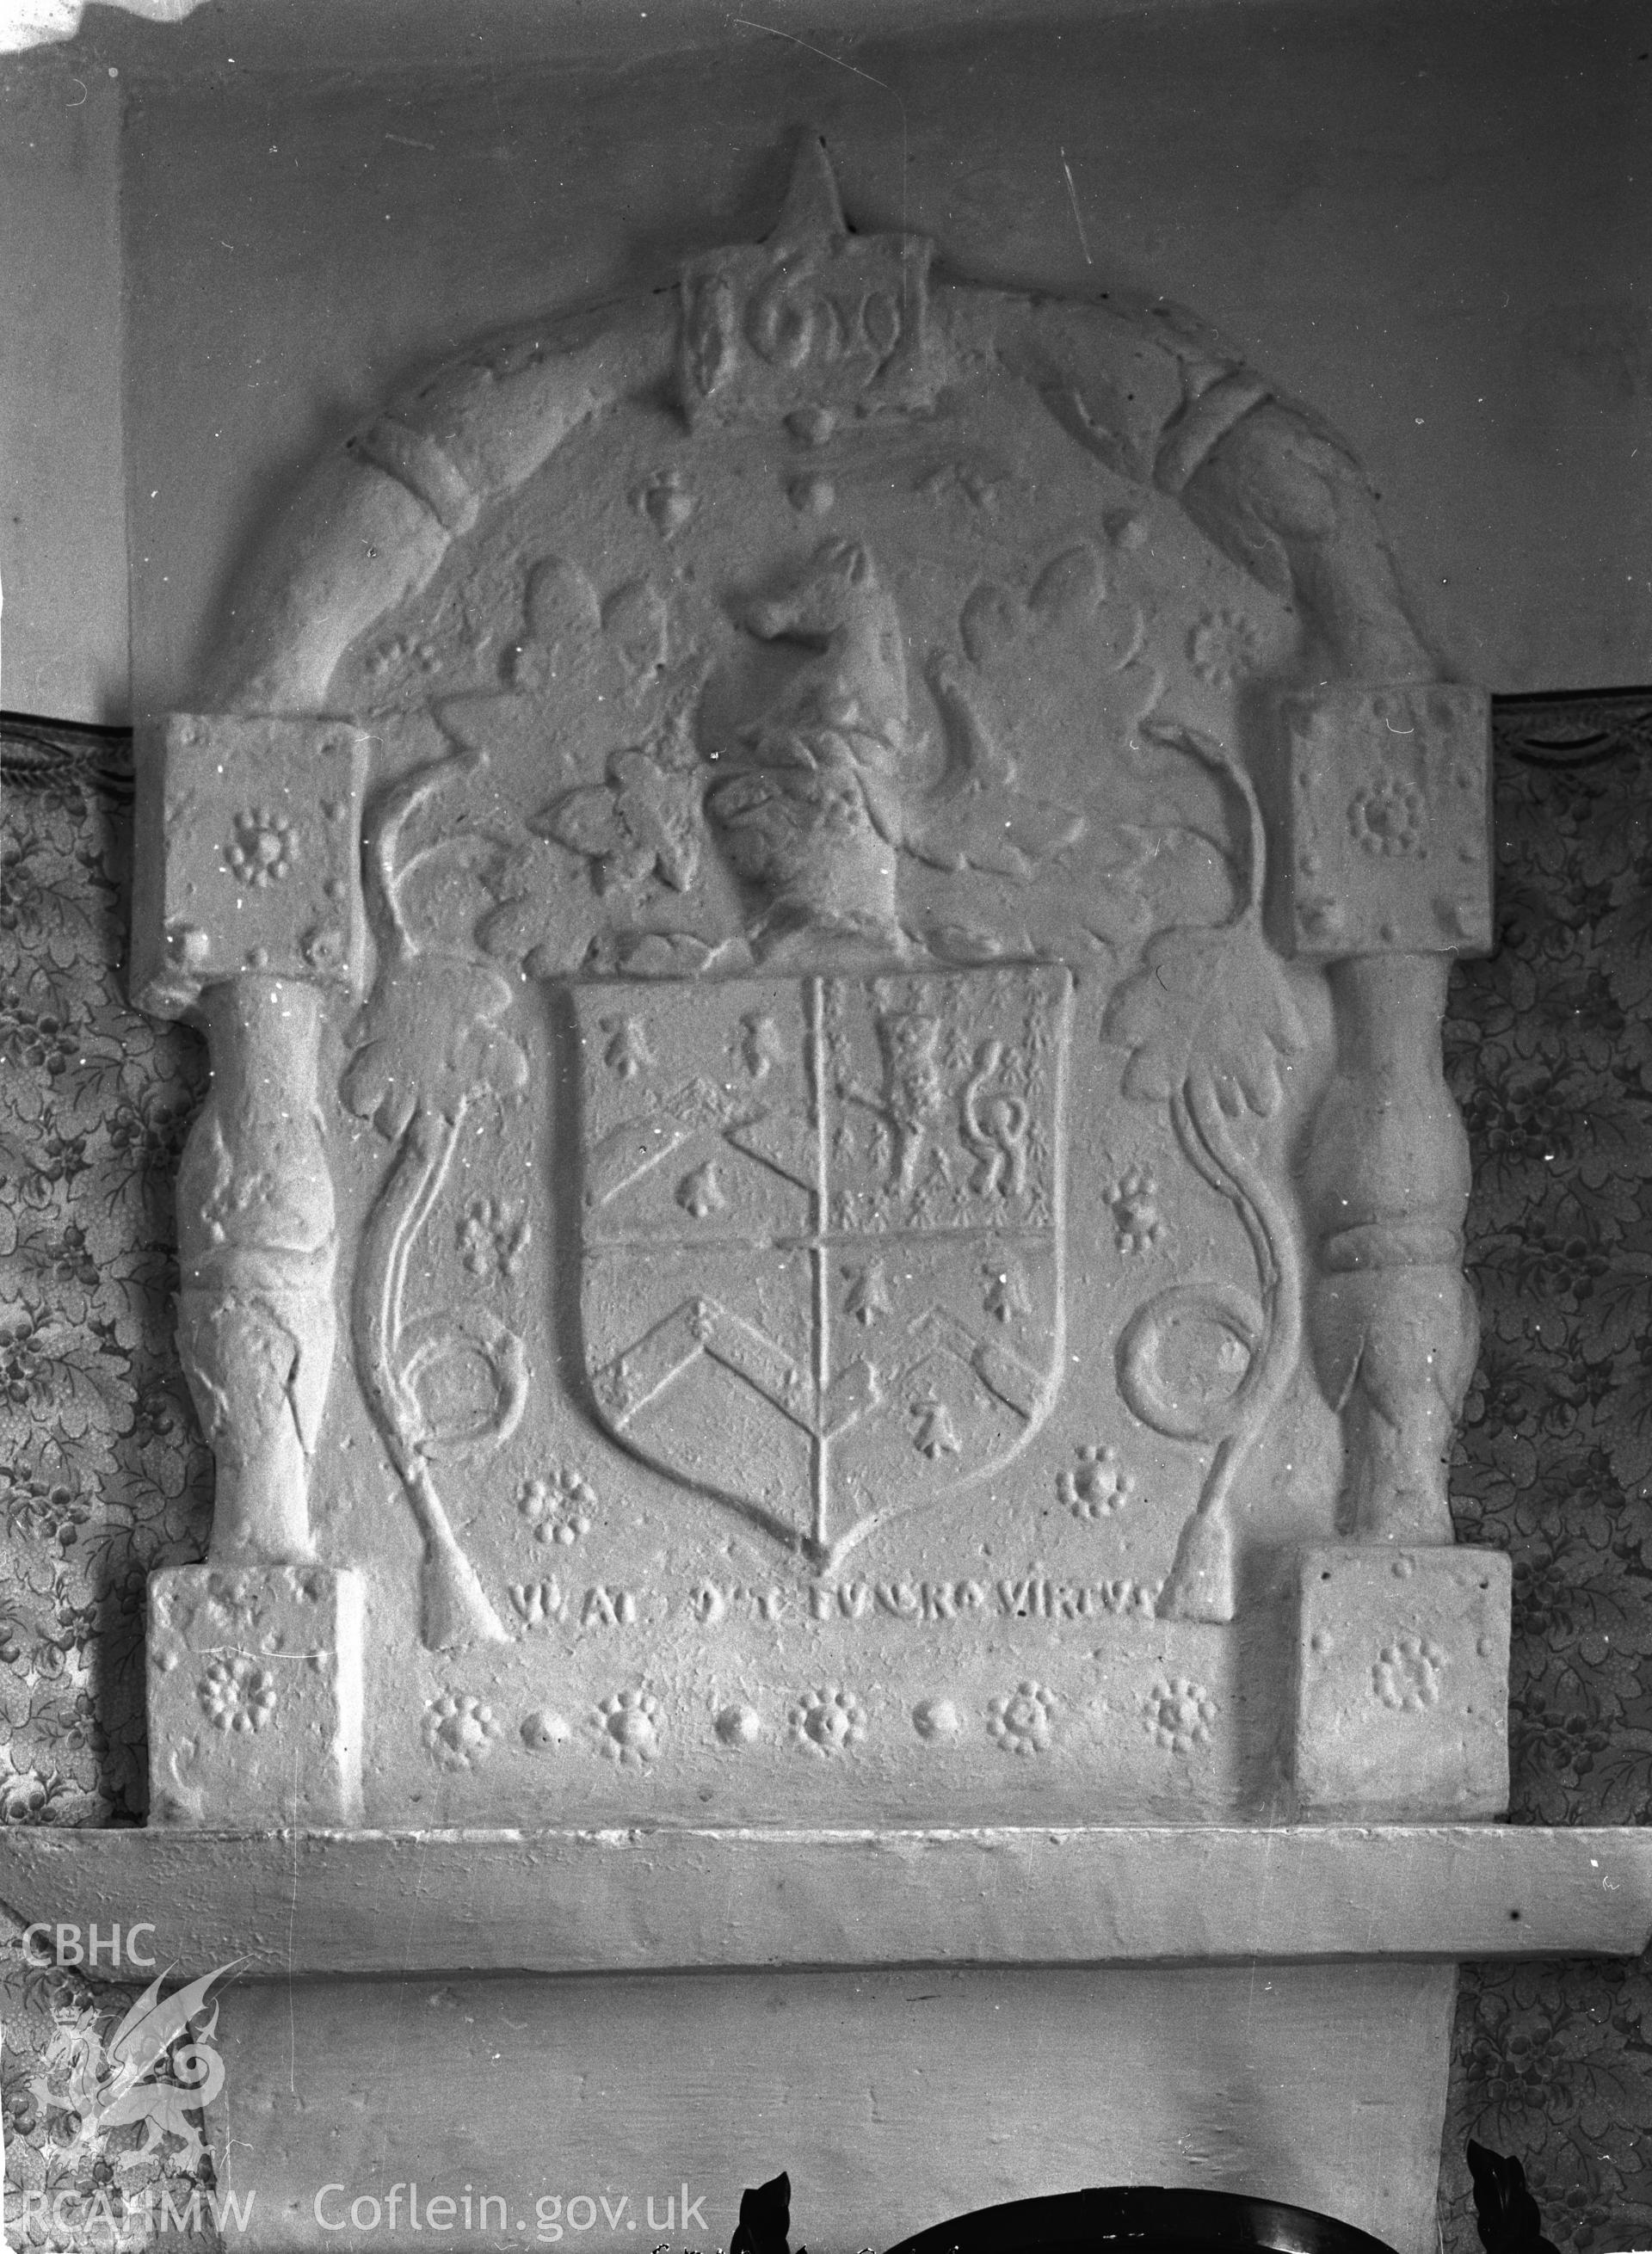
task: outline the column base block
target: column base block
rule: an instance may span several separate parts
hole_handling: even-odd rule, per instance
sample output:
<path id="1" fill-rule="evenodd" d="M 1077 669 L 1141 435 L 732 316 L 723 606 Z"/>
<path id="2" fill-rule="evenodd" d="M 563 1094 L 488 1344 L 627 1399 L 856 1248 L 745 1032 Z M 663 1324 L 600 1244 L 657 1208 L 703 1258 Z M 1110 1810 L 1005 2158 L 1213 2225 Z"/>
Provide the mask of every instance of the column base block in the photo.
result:
<path id="1" fill-rule="evenodd" d="M 308 1565 L 202 1565 L 161 1570 L 150 1583 L 148 1693 L 151 1824 L 230 1828 L 286 1825 L 353 1825 L 360 1824 L 363 1701 L 362 1586 L 358 1573 Z"/>
<path id="2" fill-rule="evenodd" d="M 1504 1552 L 1458 1547 L 1400 1549 L 1368 1544 L 1310 1549 L 1300 1557 L 1294 1768 L 1298 1812 L 1309 1820 L 1424 1821 L 1496 1816 L 1506 1810 L 1508 1797 L 1508 1674 L 1510 1628 L 1510 1565 Z"/>

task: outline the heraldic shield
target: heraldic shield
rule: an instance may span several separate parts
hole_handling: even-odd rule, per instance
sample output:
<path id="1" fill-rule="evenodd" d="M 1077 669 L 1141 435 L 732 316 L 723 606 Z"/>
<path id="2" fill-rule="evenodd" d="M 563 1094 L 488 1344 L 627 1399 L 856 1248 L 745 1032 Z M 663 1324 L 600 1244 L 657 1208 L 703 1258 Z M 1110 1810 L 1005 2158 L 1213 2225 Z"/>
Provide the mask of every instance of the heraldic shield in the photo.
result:
<path id="1" fill-rule="evenodd" d="M 581 1045 L 582 1320 L 585 1371 L 598 1417 L 623 1446 L 673 1479 L 724 1500 L 818 1561 L 838 1556 L 880 1517 L 976 1481 L 1008 1462 L 1048 1414 L 1061 1374 L 1063 1109 L 1070 975 L 1059 967 L 1026 965 L 970 972 L 759 979 L 678 985 L 588 985 L 574 990 Z"/>

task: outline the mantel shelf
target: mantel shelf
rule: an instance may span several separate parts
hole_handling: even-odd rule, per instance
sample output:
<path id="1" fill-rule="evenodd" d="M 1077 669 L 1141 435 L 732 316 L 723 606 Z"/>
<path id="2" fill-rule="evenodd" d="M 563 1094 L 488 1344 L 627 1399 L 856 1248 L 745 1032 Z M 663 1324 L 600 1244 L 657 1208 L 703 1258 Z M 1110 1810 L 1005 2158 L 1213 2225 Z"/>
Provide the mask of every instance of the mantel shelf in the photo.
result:
<path id="1" fill-rule="evenodd" d="M 1410 1825 L 1019 1829 L 323 1831 L 13 1830 L 0 1840 L 0 1901 L 22 1922 L 152 1927 L 156 1963 L 192 1974 L 240 1958 L 245 1978 L 394 1974 L 655 1972 L 683 1969 L 875 1964 L 1151 1964 L 1638 1954 L 1652 1937 L 1652 1829 Z"/>

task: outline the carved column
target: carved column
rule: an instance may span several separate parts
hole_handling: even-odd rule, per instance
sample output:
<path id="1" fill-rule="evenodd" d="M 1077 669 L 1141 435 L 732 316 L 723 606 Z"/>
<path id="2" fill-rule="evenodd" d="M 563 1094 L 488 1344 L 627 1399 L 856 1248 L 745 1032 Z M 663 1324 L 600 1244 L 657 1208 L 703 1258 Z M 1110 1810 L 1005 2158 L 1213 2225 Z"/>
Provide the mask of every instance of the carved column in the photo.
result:
<path id="1" fill-rule="evenodd" d="M 150 1588 L 150 1748 L 156 1817 L 176 1822 L 354 1820 L 360 1814 L 360 1586 L 355 1572 L 316 1565 L 309 1490 L 334 1355 L 334 1206 L 316 1075 L 326 990 L 360 992 L 364 942 L 358 869 L 365 741 L 355 729 L 314 721 L 184 716 L 170 718 L 144 746 L 134 951 L 137 998 L 149 1010 L 203 1023 L 212 1048 L 213 1088 L 188 1144 L 178 1182 L 179 1350 L 218 1472 L 208 1564 L 160 1572 Z"/>
<path id="2" fill-rule="evenodd" d="M 1305 1187 L 1319 1270 L 1310 1295 L 1310 1326 L 1320 1383 L 1343 1417 L 1345 1452 L 1340 1530 L 1357 1539 L 1448 1544 L 1453 1538 L 1446 1488 L 1446 1456 L 1474 1362 L 1478 1320 L 1460 1267 L 1470 1177 L 1466 1137 L 1441 1071 L 1440 1033 L 1448 962 L 1442 955 L 1355 957 L 1332 966 L 1330 979 L 1338 1040 L 1335 1074 L 1316 1117 Z"/>
<path id="3" fill-rule="evenodd" d="M 1309 1341 L 1320 1388 L 1341 1420 L 1345 1452 L 1337 1545 L 1302 1557 L 1295 1782 L 1305 1808 L 1368 1815 L 1423 1801 L 1465 1813 L 1494 1813 L 1507 1792 L 1506 1758 L 1494 1723 L 1506 1704 L 1507 1560 L 1454 1550 L 1446 1483 L 1448 1447 L 1474 1362 L 1479 1326 L 1461 1263 L 1470 1175 L 1466 1133 L 1442 1072 L 1441 1030 L 1451 956 L 1489 950 L 1488 712 L 1480 692 L 1435 685 L 1376 689 L 1339 684 L 1291 699 L 1285 709 L 1291 781 L 1287 898 L 1297 954 L 1326 961 L 1336 1040 L 1334 1070 L 1312 1125 L 1302 1194 L 1316 1261 L 1308 1304 Z M 1386 1567 L 1368 1545 L 1394 1545 Z"/>
<path id="4" fill-rule="evenodd" d="M 332 1294 L 336 1248 L 332 1191 L 317 1110 L 316 1070 L 321 998 L 314 985 L 257 975 L 213 985 L 201 1000 L 213 1060 L 213 1089 L 188 1144 L 178 1182 L 179 1340 L 186 1375 L 218 1466 L 210 1558 L 216 1563 L 302 1562 L 315 1555 L 308 1510 L 309 1473 L 330 1375 L 335 1329 Z"/>

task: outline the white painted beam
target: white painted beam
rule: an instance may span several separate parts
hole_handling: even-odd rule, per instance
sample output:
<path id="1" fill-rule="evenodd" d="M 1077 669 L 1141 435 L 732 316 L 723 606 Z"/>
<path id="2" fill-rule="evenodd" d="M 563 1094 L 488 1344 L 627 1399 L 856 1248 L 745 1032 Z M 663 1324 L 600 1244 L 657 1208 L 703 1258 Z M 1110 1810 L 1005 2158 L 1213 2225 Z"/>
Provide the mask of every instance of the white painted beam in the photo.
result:
<path id="1" fill-rule="evenodd" d="M 675 1830 L 220 1834 L 196 1831 L 17 1830 L 0 1842 L 0 1900 L 21 1922 L 154 1927 L 145 1950 L 184 1974 L 244 1957 L 244 1978 L 413 1972 L 592 1972 L 822 1965 L 1110 1965 L 1638 1954 L 1652 1936 L 1652 1830 L 1445 1825 L 1376 1827 L 911 1830 L 907 1832 Z"/>

